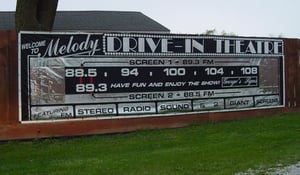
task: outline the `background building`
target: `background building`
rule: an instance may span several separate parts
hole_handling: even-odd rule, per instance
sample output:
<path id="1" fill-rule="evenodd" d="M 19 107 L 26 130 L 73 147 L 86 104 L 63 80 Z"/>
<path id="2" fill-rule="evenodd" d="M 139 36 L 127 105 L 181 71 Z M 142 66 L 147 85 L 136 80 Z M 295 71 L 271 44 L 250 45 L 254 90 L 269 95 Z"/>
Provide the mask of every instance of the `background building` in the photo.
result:
<path id="1" fill-rule="evenodd" d="M 168 33 L 171 31 L 161 24 L 140 12 L 110 11 L 57 11 L 53 27 L 53 31 L 77 31 L 100 32 L 108 31 L 111 32 L 138 32 L 149 33 L 147 32 L 156 33 Z M 0 30 L 15 30 L 15 12 L 0 12 Z"/>

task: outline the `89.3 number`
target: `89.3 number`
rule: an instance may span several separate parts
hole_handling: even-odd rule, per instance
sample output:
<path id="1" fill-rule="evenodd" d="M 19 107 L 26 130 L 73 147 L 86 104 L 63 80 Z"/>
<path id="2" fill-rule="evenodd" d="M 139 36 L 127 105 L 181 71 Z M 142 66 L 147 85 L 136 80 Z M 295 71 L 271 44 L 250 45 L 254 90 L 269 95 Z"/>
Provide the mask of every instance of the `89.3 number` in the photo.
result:
<path id="1" fill-rule="evenodd" d="M 105 92 L 107 91 L 107 84 L 105 83 L 100 83 L 96 85 L 94 84 L 89 83 L 91 84 L 76 84 L 76 92 L 79 93 L 90 93 Z"/>

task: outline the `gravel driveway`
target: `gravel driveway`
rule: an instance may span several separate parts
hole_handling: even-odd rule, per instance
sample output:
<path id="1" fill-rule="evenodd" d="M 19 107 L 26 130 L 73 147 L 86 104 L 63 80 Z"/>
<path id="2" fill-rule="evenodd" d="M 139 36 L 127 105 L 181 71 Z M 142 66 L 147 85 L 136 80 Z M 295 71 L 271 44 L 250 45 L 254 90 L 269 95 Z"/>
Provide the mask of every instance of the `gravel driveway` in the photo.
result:
<path id="1" fill-rule="evenodd" d="M 237 175 L 253 175 L 262 174 L 262 173 L 266 175 L 300 175 L 300 162 L 297 163 L 286 167 L 281 167 L 279 164 L 277 168 L 271 168 L 267 170 L 258 169 L 258 170 L 249 169 L 245 172 L 241 172 L 236 174 Z"/>

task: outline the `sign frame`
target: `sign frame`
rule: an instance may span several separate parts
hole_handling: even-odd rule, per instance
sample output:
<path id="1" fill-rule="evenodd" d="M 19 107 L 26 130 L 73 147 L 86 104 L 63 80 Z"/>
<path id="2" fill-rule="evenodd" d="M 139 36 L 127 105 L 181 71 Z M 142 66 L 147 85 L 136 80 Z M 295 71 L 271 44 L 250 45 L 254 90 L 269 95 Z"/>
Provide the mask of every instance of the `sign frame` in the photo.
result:
<path id="1" fill-rule="evenodd" d="M 91 119 L 112 119 L 166 116 L 191 114 L 213 112 L 223 112 L 275 108 L 285 107 L 285 86 L 284 43 L 282 39 L 268 38 L 238 37 L 189 35 L 167 34 L 101 33 L 65 32 L 22 32 L 19 33 L 19 50 L 18 54 L 19 72 L 19 102 L 20 110 L 19 120 L 21 123 L 42 122 L 73 121 Z M 30 110 L 39 111 L 38 107 L 33 106 L 29 109 L 28 105 L 32 102 L 24 103 L 24 100 L 31 98 L 32 91 L 30 84 L 33 76 L 31 71 L 33 67 L 31 65 L 37 63 L 43 58 L 50 58 L 69 57 L 61 60 L 65 61 L 72 58 L 77 59 L 79 57 L 91 59 L 101 59 L 105 60 L 114 59 L 129 59 L 127 67 L 131 68 L 130 60 L 139 60 L 147 65 L 137 65 L 143 69 L 171 67 L 169 68 L 185 68 L 180 70 L 187 71 L 191 69 L 192 65 L 184 66 L 179 66 L 174 63 L 168 66 L 164 65 L 159 66 L 146 64 L 148 60 L 152 60 L 153 64 L 156 60 L 163 59 L 168 60 L 173 59 L 180 60 L 209 60 L 222 59 L 224 61 L 236 58 L 240 60 L 245 59 L 278 59 L 278 87 L 278 104 L 273 94 L 268 95 L 271 99 L 265 99 L 260 95 L 246 95 L 244 100 L 245 105 L 240 108 L 233 108 L 227 107 L 231 104 L 237 103 L 239 97 L 231 97 L 237 101 L 226 100 L 230 97 L 196 98 L 179 98 L 174 100 L 183 102 L 177 105 L 178 109 L 181 106 L 181 111 L 169 112 L 171 111 L 160 112 L 157 106 L 163 105 L 165 110 L 171 106 L 176 106 L 175 102 L 170 99 L 163 99 L 152 103 L 153 100 L 135 100 L 131 105 L 126 106 L 126 101 L 122 101 L 116 104 L 115 110 L 112 110 L 111 102 L 102 102 L 94 109 L 104 109 L 109 110 L 106 115 L 100 117 L 92 116 L 77 118 L 73 118 L 81 110 L 75 110 L 75 104 L 66 103 L 58 108 L 54 108 L 55 104 L 41 104 L 40 109 L 44 106 L 46 110 L 42 110 L 44 116 L 53 115 L 62 111 L 66 111 L 66 114 L 72 114 L 72 117 L 68 116 L 63 120 L 59 117 L 47 118 L 43 120 L 35 120 L 34 115 Z M 225 106 L 222 108 L 213 108 L 213 102 L 208 103 L 208 110 L 194 110 L 194 103 L 203 103 L 204 98 L 208 102 L 215 99 Z M 138 108 L 133 105 L 140 103 L 144 104 L 144 111 L 132 111 L 138 114 L 126 113 L 125 107 Z M 267 106 L 252 106 L 246 101 L 252 99 L 262 102 L 267 101 L 275 105 Z M 32 41 L 24 41 L 23 37 L 24 35 L 37 36 L 38 40 Z M 91 68 L 82 76 L 92 76 L 96 72 Z M 82 111 L 88 111 L 84 107 L 88 106 L 87 102 L 81 104 L 76 102 L 76 106 L 81 106 Z M 64 44 L 60 44 L 64 41 L 60 37 L 64 37 L 68 38 Z M 187 88 L 186 92 L 192 93 L 197 92 Z M 257 66 L 249 66 L 255 71 Z M 39 60 L 31 63 L 27 60 Z M 224 66 L 219 66 L 224 71 Z M 240 84 L 238 88 L 244 88 Z M 156 92 L 168 92 L 159 90 Z M 146 94 L 143 90 L 140 94 Z M 30 117 L 24 117 L 24 115 L 30 115 Z M 122 110 L 117 107 L 123 106 Z M 91 105 L 97 106 L 97 104 L 93 103 Z M 99 105 L 103 107 L 106 108 L 99 108 Z M 121 63 L 120 67 L 125 63 Z M 257 73 L 257 77 L 261 74 Z M 35 116 L 42 115 L 40 113 Z M 22 52 L 27 51 L 27 54 Z M 84 39 L 77 39 L 80 37 Z"/>

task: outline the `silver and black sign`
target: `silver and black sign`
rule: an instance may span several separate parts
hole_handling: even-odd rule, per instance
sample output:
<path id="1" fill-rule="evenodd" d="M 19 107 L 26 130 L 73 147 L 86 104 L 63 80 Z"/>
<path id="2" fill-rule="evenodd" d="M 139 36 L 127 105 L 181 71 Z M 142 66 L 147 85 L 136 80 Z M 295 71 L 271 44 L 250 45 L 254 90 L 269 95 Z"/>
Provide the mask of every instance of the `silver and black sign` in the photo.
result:
<path id="1" fill-rule="evenodd" d="M 93 118 L 105 119 L 139 117 L 147 117 L 157 115 L 165 115 L 191 113 L 201 113 L 211 111 L 221 112 L 225 111 L 280 107 L 284 106 L 284 80 L 283 76 L 284 54 L 283 41 L 279 39 L 263 38 L 229 37 L 193 35 L 157 34 L 78 33 L 44 33 L 22 32 L 19 35 L 19 63 L 20 103 L 21 108 L 20 117 L 21 121 L 51 120 Z"/>

